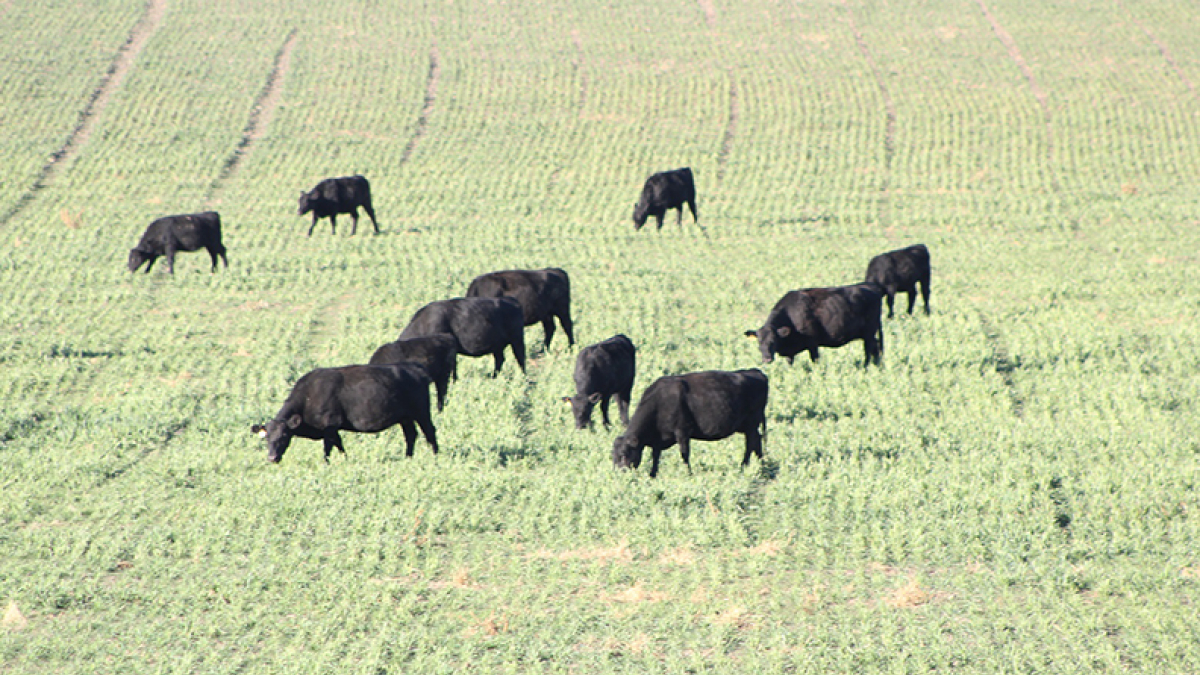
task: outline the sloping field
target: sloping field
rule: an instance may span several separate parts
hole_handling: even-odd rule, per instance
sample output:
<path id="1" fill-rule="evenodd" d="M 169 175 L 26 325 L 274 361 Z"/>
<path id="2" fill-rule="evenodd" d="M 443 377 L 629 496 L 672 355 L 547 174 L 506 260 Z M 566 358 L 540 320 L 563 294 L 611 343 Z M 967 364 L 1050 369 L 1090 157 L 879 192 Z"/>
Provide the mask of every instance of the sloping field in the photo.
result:
<path id="1" fill-rule="evenodd" d="M 1200 7 L 1162 0 L 1021 3 L 1013 0 L 565 3 L 470 0 L 428 3 L 151 0 L 75 3 L 0 1 L 0 151 L 0 612 L 0 673 L 796 672 L 1189 673 L 1200 671 L 1200 189 Z M 344 436 L 348 453 L 323 463 L 319 443 L 297 440 L 278 466 L 249 428 L 273 417 L 297 378 L 312 368 L 363 362 L 425 303 L 462 294 L 478 273 L 551 265 L 570 272 L 577 337 L 585 345 L 625 332 L 639 347 L 635 397 L 661 374 L 760 366 L 771 380 L 766 461 L 740 471 L 741 438 L 693 445 L 692 473 L 668 450 L 659 477 L 611 469 L 612 430 L 574 431 L 566 404 L 577 349 L 528 329 L 529 370 L 463 358 L 444 413 L 435 416 L 442 453 L 404 459 L 402 432 Z M 859 345 L 763 366 L 745 336 L 788 289 L 857 282 L 872 255 L 921 241 L 932 251 L 934 312 L 886 320 L 884 367 L 863 371 Z M 211 209 L 221 212 L 230 267 L 211 274 L 203 251 L 131 276 L 125 257 L 153 218 Z M 382 234 L 319 225 L 310 239 L 295 198 L 323 177 L 358 173 L 370 178 Z M 695 171 L 701 221 L 633 231 L 631 206 L 648 174 L 682 165 Z"/>

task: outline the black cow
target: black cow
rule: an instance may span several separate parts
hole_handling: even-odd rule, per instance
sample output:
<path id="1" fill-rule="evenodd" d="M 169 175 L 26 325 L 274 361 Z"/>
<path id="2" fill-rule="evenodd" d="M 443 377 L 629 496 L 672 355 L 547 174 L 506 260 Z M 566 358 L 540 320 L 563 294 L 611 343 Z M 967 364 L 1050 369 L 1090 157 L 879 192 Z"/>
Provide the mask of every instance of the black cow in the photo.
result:
<path id="1" fill-rule="evenodd" d="M 920 282 L 925 314 L 929 315 L 930 271 L 930 262 L 929 253 L 925 245 L 918 244 L 909 247 L 884 253 L 872 258 L 868 266 L 865 281 L 877 283 L 885 290 L 888 309 L 888 318 L 893 318 L 894 296 L 900 291 L 908 294 L 908 314 L 912 314 L 916 299 L 917 286 Z"/>
<path id="2" fill-rule="evenodd" d="M 570 314 L 570 282 L 566 271 L 556 268 L 548 268 L 540 270 L 513 270 L 493 272 L 478 276 L 471 282 L 467 291 L 467 297 L 511 297 L 519 303 L 522 309 L 525 327 L 541 322 L 544 330 L 544 344 L 548 348 L 555 331 L 554 318 L 557 317 L 568 339 L 569 345 L 574 345 L 573 324 Z"/>
<path id="3" fill-rule="evenodd" d="M 468 298 L 464 297 L 432 302 L 417 311 L 399 337 L 401 340 L 430 335 L 451 334 L 456 340 L 459 353 L 474 357 L 493 354 L 495 362 L 495 373 L 498 373 L 504 361 L 503 349 L 510 347 L 521 370 L 525 370 L 524 322 L 520 305 L 513 298 Z"/>
<path id="4" fill-rule="evenodd" d="M 768 379 L 760 370 L 752 369 L 732 372 L 722 371 L 707 371 L 659 378 L 645 390 L 626 432 L 614 441 L 612 456 L 616 468 L 639 467 L 644 446 L 649 446 L 652 451 L 651 478 L 656 476 L 662 451 L 678 443 L 683 460 L 690 473 L 690 440 L 720 440 L 738 432 L 745 435 L 745 452 L 741 466 L 747 466 L 752 453 L 763 459 L 762 443 L 766 432 L 765 409 L 768 397 Z"/>
<path id="5" fill-rule="evenodd" d="M 688 167 L 653 174 L 646 180 L 639 200 L 634 207 L 633 220 L 636 230 L 642 227 L 649 216 L 653 215 L 657 221 L 657 228 L 661 229 L 666 211 L 672 209 L 678 209 L 677 224 L 682 225 L 683 206 L 685 202 L 690 208 L 695 222 L 698 222 L 695 199 L 696 194 L 692 172 Z"/>
<path id="6" fill-rule="evenodd" d="M 357 209 L 361 206 L 371 219 L 375 232 L 379 233 L 371 198 L 370 187 L 366 178 L 360 175 L 323 179 L 309 192 L 302 192 L 299 201 L 299 215 L 303 215 L 311 211 L 314 217 L 307 236 L 311 236 L 319 218 L 328 217 L 331 222 L 331 232 L 336 235 L 336 214 L 349 213 L 352 219 L 352 235 L 356 234 L 358 215 Z"/>
<path id="7" fill-rule="evenodd" d="M 383 345 L 376 350 L 369 361 L 370 366 L 405 362 L 416 363 L 422 366 L 431 377 L 437 393 L 437 409 L 442 412 L 450 378 L 456 378 L 457 352 L 457 342 L 452 335 L 431 335 L 422 337 L 399 340 Z"/>
<path id="8" fill-rule="evenodd" d="M 776 354 L 783 355 L 791 364 L 795 355 L 803 351 L 808 351 L 813 361 L 818 360 L 818 347 L 836 348 L 858 339 L 863 340 L 865 352 L 864 368 L 873 360 L 880 366 L 883 347 L 883 335 L 881 325 L 882 288 L 872 282 L 848 286 L 794 290 L 784 295 L 771 310 L 764 325 L 757 330 L 747 330 L 744 335 L 757 338 L 764 363 L 770 363 Z"/>
<path id="9" fill-rule="evenodd" d="M 628 411 L 635 374 L 635 346 L 623 333 L 602 342 L 586 347 L 579 352 L 574 373 L 576 396 L 563 398 L 572 405 L 576 428 L 581 429 L 591 426 L 591 417 L 594 406 L 599 402 L 605 428 L 610 425 L 608 411 L 610 396 L 616 396 L 621 423 L 629 425 Z"/>
<path id="10" fill-rule="evenodd" d="M 398 424 L 402 426 L 406 442 L 406 456 L 413 456 L 418 426 L 436 455 L 438 451 L 435 429 L 431 421 L 429 398 L 430 377 L 420 366 L 413 364 L 392 364 L 388 365 L 357 365 L 313 370 L 299 379 L 276 417 L 264 425 L 254 425 L 251 430 L 267 440 L 269 461 L 280 462 L 294 436 L 324 441 L 324 455 L 326 462 L 335 447 L 345 453 L 339 430 L 376 433 Z"/>
<path id="11" fill-rule="evenodd" d="M 200 213 L 169 216 L 157 219 L 149 225 L 138 243 L 129 253 L 128 268 L 133 273 L 144 263 L 148 263 L 144 271 L 148 274 L 159 256 L 166 256 L 168 271 L 173 274 L 174 260 L 177 251 L 194 251 L 205 248 L 211 256 L 213 273 L 217 270 L 218 255 L 228 268 L 226 250 L 221 241 L 220 217 L 218 213 L 209 211 Z"/>

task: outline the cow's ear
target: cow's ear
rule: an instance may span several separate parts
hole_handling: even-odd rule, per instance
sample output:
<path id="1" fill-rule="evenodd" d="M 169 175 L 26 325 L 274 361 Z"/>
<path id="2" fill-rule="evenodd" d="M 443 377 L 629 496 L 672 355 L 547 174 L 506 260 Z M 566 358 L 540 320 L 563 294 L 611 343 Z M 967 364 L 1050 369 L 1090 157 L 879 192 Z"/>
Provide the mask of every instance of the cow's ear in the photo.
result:
<path id="1" fill-rule="evenodd" d="M 743 334 L 747 337 L 757 337 L 757 331 L 755 330 L 746 330 Z"/>
<path id="2" fill-rule="evenodd" d="M 594 392 L 587 397 L 589 401 L 594 404 L 599 403 L 602 397 L 600 393 Z"/>
<path id="3" fill-rule="evenodd" d="M 562 401 L 568 404 L 572 404 L 572 399 L 571 397 L 563 396 L 565 397 L 561 397 Z"/>
<path id="4" fill-rule="evenodd" d="M 294 414 L 286 420 L 286 424 L 288 428 L 294 430 L 300 426 L 303 421 L 303 417 L 299 414 Z"/>
<path id="5" fill-rule="evenodd" d="M 782 326 L 776 330 L 777 334 L 781 337 L 786 337 L 791 334 L 791 328 L 786 326 Z"/>
<path id="6" fill-rule="evenodd" d="M 252 433 L 260 435 L 264 435 L 266 432 L 265 426 L 260 424 L 254 424 L 251 428 Z"/>

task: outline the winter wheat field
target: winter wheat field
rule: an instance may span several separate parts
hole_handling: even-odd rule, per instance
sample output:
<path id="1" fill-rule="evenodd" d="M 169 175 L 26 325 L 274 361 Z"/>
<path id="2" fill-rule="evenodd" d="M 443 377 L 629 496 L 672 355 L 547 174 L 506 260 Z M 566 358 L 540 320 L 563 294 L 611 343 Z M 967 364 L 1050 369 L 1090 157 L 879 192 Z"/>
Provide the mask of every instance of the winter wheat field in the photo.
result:
<path id="1" fill-rule="evenodd" d="M 1200 669 L 1200 498 L 1200 6 L 1170 0 L 937 0 L 568 2 L 457 0 L 431 2 L 158 0 L 0 1 L 0 547 L 0 673 L 362 673 L 513 672 L 1193 673 Z M 364 362 L 426 302 L 462 295 L 473 276 L 498 269 L 561 267 L 570 273 L 578 345 L 542 347 L 540 326 L 528 329 L 529 371 L 464 357 L 437 426 L 442 452 L 434 458 L 423 438 L 406 460 L 401 431 L 344 435 L 348 453 L 323 462 L 320 443 L 298 439 L 278 466 L 249 427 L 273 417 L 297 378 L 313 368 Z M 579 347 L 625 332 L 640 349 L 633 403 L 656 377 L 696 370 L 761 367 L 770 379 L 765 460 L 740 469 L 742 437 L 693 445 L 691 474 L 670 449 L 657 479 L 611 467 L 613 429 L 574 430 L 566 403 Z M 925 242 L 933 260 L 932 313 L 886 319 L 883 367 L 862 370 L 862 343 L 765 365 L 746 336 L 788 289 L 856 283 L 875 253 Z M 206 253 L 180 254 L 175 272 L 128 273 L 125 258 L 151 219 L 211 209 L 221 212 L 230 266 L 212 274 Z M 324 177 L 359 173 L 371 180 L 382 233 L 320 224 L 310 239 L 296 197 Z M 631 206 L 649 173 L 683 166 L 695 171 L 701 221 L 633 231 Z"/>

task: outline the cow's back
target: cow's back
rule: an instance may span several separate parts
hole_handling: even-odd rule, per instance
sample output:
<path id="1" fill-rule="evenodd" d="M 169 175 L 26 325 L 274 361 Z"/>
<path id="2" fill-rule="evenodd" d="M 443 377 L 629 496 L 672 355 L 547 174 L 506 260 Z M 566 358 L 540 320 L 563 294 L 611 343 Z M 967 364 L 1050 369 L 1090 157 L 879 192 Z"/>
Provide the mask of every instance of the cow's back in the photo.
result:
<path id="1" fill-rule="evenodd" d="M 590 345 L 581 350 L 576 360 L 574 376 L 577 392 L 584 394 L 595 392 L 610 393 L 626 390 L 631 385 L 635 375 L 636 362 L 635 349 L 630 339 L 623 335 L 618 335 L 602 342 Z"/>
<path id="2" fill-rule="evenodd" d="M 749 431 L 762 424 L 768 392 L 767 376 L 757 370 L 732 371 L 703 371 L 680 376 L 686 385 L 685 414 L 690 424 L 689 435 L 700 440 L 715 440 L 727 437 L 735 433 Z"/>

